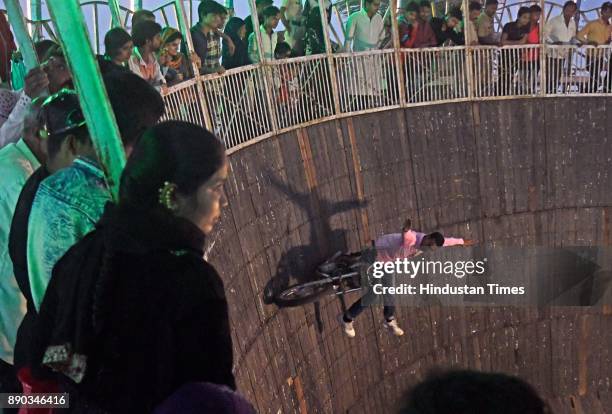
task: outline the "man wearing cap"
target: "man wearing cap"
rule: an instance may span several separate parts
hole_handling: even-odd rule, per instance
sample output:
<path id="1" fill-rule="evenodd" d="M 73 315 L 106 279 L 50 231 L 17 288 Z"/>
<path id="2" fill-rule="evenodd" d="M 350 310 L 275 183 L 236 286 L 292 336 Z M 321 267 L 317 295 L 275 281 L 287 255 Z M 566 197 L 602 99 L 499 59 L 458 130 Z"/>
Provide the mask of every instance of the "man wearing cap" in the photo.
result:
<path id="1" fill-rule="evenodd" d="M 8 253 L 9 231 L 19 196 L 23 186 L 31 175 L 46 159 L 45 153 L 41 147 L 41 142 L 38 132 L 40 105 L 40 98 L 31 104 L 25 118 L 23 136 L 18 142 L 6 145 L 0 152 L 0 175 L 1 179 L 0 192 L 0 341 L 0 392 L 20 392 L 20 388 L 16 379 L 16 372 L 13 368 L 15 361 L 15 345 L 18 328 L 25 314 L 26 305 L 25 300 L 21 293 L 14 274 L 13 266 Z"/>
<path id="2" fill-rule="evenodd" d="M 65 134 L 69 131 L 75 131 L 66 138 L 66 145 L 73 149 L 77 157 L 70 166 L 55 173 L 42 182 L 37 192 L 33 203 L 28 225 L 27 248 L 27 267 L 34 308 L 39 309 L 55 264 L 69 248 L 91 231 L 102 214 L 105 204 L 112 199 L 104 174 L 89 136 L 80 110 L 75 110 L 66 117 L 64 126 L 53 127 L 48 133 L 53 131 L 57 134 Z M 123 144 L 127 155 L 145 130 L 155 124 L 163 113 L 164 108 L 161 96 L 141 78 L 131 73 L 114 72 L 105 77 L 105 84 L 117 121 Z M 73 101 L 77 98 L 75 92 L 64 91 L 67 100 Z"/>
<path id="3" fill-rule="evenodd" d="M 484 10 L 476 21 L 476 25 L 478 40 L 481 45 L 498 45 L 499 39 L 494 30 L 494 17 L 497 11 L 498 5 L 498 0 L 486 0 Z"/>

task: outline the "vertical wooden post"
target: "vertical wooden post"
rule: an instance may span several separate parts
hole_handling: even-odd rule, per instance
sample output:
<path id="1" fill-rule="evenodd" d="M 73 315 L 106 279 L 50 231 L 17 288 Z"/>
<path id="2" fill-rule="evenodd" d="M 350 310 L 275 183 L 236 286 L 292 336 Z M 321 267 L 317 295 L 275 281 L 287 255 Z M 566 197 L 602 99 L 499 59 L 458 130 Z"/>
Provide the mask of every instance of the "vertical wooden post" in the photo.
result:
<path id="1" fill-rule="evenodd" d="M 186 48 L 189 54 L 189 58 L 196 82 L 197 92 L 203 112 L 205 124 L 205 127 L 210 131 L 214 131 L 214 127 L 208 106 L 202 80 L 200 74 L 199 69 L 191 57 L 195 53 L 190 28 L 187 21 L 183 3 L 182 0 L 175 0 L 175 9 L 178 21 L 179 28 L 186 42 Z"/>
<path id="2" fill-rule="evenodd" d="M 539 23 L 539 31 L 540 67 L 540 91 L 539 96 L 545 96 L 547 92 L 547 58 L 546 54 L 547 50 L 545 44 L 543 35 L 546 15 L 545 10 L 545 0 L 540 0 L 540 6 L 542 9 L 541 15 Z"/>
<path id="3" fill-rule="evenodd" d="M 5 0 L 5 6 L 7 10 L 8 19 L 15 35 L 16 41 L 23 58 L 26 69 L 30 70 L 38 65 L 38 60 L 32 39 L 29 34 L 26 24 L 22 9 L 18 0 Z"/>
<path id="4" fill-rule="evenodd" d="M 332 87 L 332 95 L 334 106 L 336 116 L 341 113 L 340 100 L 337 77 L 331 44 L 329 37 L 328 27 L 327 12 L 324 6 L 324 0 L 318 0 L 319 4 L 320 15 L 324 38 L 330 82 Z"/>
<path id="5" fill-rule="evenodd" d="M 274 84 L 271 72 L 271 67 L 263 52 L 263 44 L 261 35 L 260 24 L 256 6 L 255 0 L 249 0 L 252 21 L 255 37 L 258 47 L 258 51 L 260 62 L 260 64 L 264 71 L 264 82 L 266 99 L 269 108 L 272 127 L 273 132 L 278 130 L 277 115 L 272 97 L 274 93 Z"/>
<path id="6" fill-rule="evenodd" d="M 469 14 L 469 0 L 462 0 L 463 13 L 464 19 L 464 28 L 465 50 L 465 65 L 467 84 L 468 91 L 467 92 L 469 99 L 473 99 L 475 95 L 474 90 L 474 74 L 473 53 L 473 49 L 471 45 L 472 40 L 470 36 L 470 30 L 468 30 L 468 25 L 474 24 L 470 21 Z"/>
<path id="7" fill-rule="evenodd" d="M 78 3 L 74 1 L 58 0 L 47 0 L 48 8 L 55 26 L 58 39 L 64 51 L 66 59 L 71 69 L 74 84 L 79 94 L 81 107 L 86 120 L 90 135 L 115 201 L 118 195 L 120 176 L 125 164 L 125 154 L 114 115 L 110 105 L 98 66 L 95 60 L 84 19 Z"/>
<path id="8" fill-rule="evenodd" d="M 118 0 L 108 0 L 108 3 L 110 10 L 112 21 L 112 27 L 123 27 L 121 20 L 120 6 L 119 5 Z"/>
<path id="9" fill-rule="evenodd" d="M 391 0 L 390 5 L 391 15 L 393 44 L 394 50 L 396 71 L 398 80 L 400 105 L 403 107 L 407 105 L 406 96 L 406 90 L 403 70 L 403 61 L 400 49 L 401 48 L 400 41 L 397 14 L 398 5 L 397 4 L 398 0 Z"/>

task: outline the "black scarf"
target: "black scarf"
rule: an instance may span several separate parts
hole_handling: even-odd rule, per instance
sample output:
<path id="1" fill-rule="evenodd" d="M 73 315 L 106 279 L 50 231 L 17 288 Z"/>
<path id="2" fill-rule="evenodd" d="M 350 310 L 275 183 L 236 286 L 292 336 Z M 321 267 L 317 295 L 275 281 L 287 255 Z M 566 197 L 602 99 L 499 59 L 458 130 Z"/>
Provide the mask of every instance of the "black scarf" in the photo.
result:
<path id="1" fill-rule="evenodd" d="M 92 345 L 104 327 L 107 312 L 112 301 L 115 272 L 106 268 L 112 265 L 112 257 L 119 252 L 142 254 L 156 251 L 184 252 L 202 257 L 205 237 L 201 230 L 187 220 L 175 217 L 167 210 L 144 211 L 136 208 L 121 207 L 108 203 L 96 229 L 68 251 L 56 265 L 41 307 L 33 340 L 32 359 L 34 369 L 46 366 L 67 376 L 77 383 L 82 382 L 87 366 L 87 357 Z"/>

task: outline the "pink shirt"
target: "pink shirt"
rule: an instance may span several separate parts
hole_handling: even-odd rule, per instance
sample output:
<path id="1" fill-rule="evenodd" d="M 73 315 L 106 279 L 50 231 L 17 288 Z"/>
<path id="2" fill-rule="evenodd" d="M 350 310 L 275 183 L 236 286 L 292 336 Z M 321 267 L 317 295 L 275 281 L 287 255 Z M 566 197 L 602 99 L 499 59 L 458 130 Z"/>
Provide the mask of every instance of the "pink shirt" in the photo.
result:
<path id="1" fill-rule="evenodd" d="M 422 241 L 426 233 L 417 232 L 410 230 L 403 235 L 399 233 L 386 234 L 377 239 L 375 243 L 378 253 L 377 261 L 393 261 L 398 258 L 409 257 L 415 253 L 417 247 L 421 246 Z M 459 238 L 446 237 L 443 246 L 447 247 L 464 244 L 464 238 Z"/>

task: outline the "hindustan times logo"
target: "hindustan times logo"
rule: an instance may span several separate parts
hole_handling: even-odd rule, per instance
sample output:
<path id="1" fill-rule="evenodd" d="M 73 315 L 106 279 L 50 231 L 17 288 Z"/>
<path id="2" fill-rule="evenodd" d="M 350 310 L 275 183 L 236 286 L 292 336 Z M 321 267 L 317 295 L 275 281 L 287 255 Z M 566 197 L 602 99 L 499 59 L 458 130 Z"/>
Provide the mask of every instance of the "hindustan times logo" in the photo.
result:
<path id="1" fill-rule="evenodd" d="M 405 258 L 401 259 L 398 258 L 394 261 L 377 261 L 373 263 L 368 272 L 375 278 L 379 279 L 386 275 L 392 274 L 399 275 L 405 275 L 413 279 L 419 275 L 435 274 L 440 275 L 451 275 L 460 279 L 466 276 L 477 275 L 483 275 L 486 270 L 485 266 L 488 259 L 479 260 L 457 261 L 431 261 L 421 258 L 417 260 Z"/>

